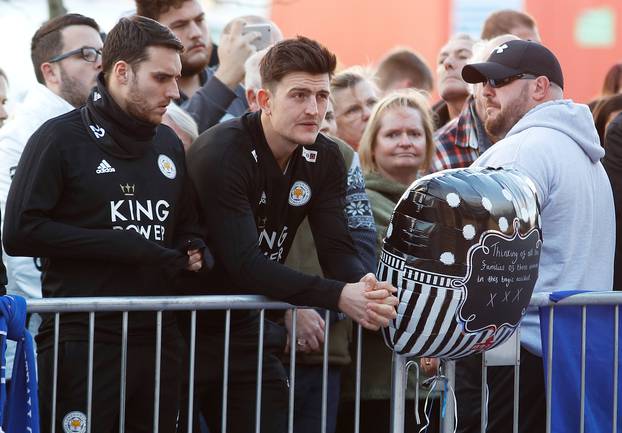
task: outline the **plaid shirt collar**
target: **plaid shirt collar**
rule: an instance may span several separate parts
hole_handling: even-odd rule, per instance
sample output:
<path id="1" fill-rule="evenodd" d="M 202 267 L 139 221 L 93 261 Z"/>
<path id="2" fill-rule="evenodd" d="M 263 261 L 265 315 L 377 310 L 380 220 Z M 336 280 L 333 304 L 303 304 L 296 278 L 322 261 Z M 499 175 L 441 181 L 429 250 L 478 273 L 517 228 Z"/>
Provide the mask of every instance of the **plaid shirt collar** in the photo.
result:
<path id="1" fill-rule="evenodd" d="M 492 144 L 485 131 L 485 129 L 476 111 L 474 96 L 470 96 L 467 100 L 465 107 L 459 115 L 455 129 L 455 136 L 454 145 L 465 148 L 479 149 L 480 154 L 489 148 Z"/>
<path id="2" fill-rule="evenodd" d="M 451 168 L 467 167 L 492 145 L 476 112 L 474 98 L 470 97 L 467 102 L 465 107 L 458 117 L 454 119 L 437 131 L 434 136 L 436 148 L 431 167 L 430 172 Z"/>

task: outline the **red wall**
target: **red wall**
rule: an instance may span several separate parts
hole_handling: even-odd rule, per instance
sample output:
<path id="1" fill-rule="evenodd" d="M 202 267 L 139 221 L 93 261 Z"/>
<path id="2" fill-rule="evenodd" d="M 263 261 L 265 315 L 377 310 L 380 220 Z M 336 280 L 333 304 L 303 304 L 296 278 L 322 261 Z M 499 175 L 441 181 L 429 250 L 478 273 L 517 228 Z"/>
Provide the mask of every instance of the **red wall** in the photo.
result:
<path id="1" fill-rule="evenodd" d="M 564 74 L 566 94 L 579 101 L 586 102 L 594 98 L 600 91 L 605 74 L 613 64 L 622 62 L 622 1 L 574 0 L 558 0 L 546 2 L 533 0 L 526 0 L 527 11 L 535 17 L 538 22 L 543 43 L 553 50 L 561 63 Z M 616 46 L 609 48 L 587 48 L 578 46 L 574 37 L 576 19 L 581 12 L 589 8 L 597 8 L 605 6 L 612 8 L 615 14 L 616 40 Z"/>
<path id="2" fill-rule="evenodd" d="M 387 51 L 397 45 L 409 46 L 422 54 L 434 72 L 437 52 L 449 36 L 452 0 L 298 0 L 273 2 L 272 19 L 280 25 L 286 37 L 301 34 L 320 40 L 336 53 L 344 66 L 374 63 Z M 622 61 L 622 1 L 618 0 L 525 0 L 525 10 L 533 16 L 538 23 L 543 42 L 557 54 L 564 70 L 566 85 L 566 95 L 578 101 L 589 102 L 600 90 L 605 73 L 612 64 Z M 615 12 L 616 44 L 613 48 L 581 48 L 576 45 L 574 35 L 576 18 L 583 9 L 609 6 Z"/>

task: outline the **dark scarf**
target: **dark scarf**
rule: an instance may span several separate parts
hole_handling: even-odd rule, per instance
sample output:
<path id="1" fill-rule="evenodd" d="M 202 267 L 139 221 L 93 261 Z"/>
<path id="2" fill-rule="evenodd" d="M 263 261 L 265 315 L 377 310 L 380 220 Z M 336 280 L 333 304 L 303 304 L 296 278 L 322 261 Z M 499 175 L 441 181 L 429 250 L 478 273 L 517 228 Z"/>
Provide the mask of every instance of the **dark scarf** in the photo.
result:
<path id="1" fill-rule="evenodd" d="M 103 72 L 97 76 L 97 82 L 86 102 L 86 106 L 81 109 L 82 117 L 88 132 L 92 136 L 99 147 L 107 153 L 122 159 L 129 159 L 141 157 L 151 146 L 158 126 L 135 118 L 121 109 L 108 92 L 103 79 Z"/>

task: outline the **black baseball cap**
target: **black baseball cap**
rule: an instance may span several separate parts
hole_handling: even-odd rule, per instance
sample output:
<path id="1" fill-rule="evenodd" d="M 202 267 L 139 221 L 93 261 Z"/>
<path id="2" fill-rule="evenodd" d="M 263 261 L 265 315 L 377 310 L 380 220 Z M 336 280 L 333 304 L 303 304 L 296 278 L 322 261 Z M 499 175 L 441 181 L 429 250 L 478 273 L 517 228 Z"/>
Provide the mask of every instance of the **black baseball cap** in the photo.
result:
<path id="1" fill-rule="evenodd" d="M 536 42 L 521 40 L 511 40 L 500 45 L 493 50 L 486 62 L 466 65 L 462 70 L 462 77 L 468 83 L 481 83 L 491 79 L 500 80 L 524 73 L 540 76 L 545 76 L 552 82 L 563 88 L 563 74 L 559 62 L 554 54 L 546 47 Z"/>

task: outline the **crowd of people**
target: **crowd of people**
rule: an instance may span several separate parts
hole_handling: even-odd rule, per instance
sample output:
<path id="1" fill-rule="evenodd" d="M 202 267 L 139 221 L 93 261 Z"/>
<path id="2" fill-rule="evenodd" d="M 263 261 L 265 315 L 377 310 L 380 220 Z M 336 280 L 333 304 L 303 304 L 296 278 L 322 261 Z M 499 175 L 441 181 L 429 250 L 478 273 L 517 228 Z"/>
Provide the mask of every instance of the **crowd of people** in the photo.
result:
<path id="1" fill-rule="evenodd" d="M 613 205 L 622 193 L 622 65 L 616 64 L 607 75 L 601 96 L 587 106 L 564 98 L 564 73 L 554 53 L 541 41 L 535 21 L 525 13 L 505 9 L 488 16 L 479 41 L 466 34 L 451 35 L 438 54 L 436 76 L 413 49 L 396 46 L 373 67 L 359 65 L 337 71 L 337 57 L 322 43 L 303 36 L 285 39 L 276 23 L 259 16 L 236 17 L 225 28 L 218 45 L 211 40 L 203 8 L 198 0 L 136 0 L 136 14 L 122 19 L 105 35 L 92 17 L 70 13 L 45 22 L 32 37 L 31 56 L 37 82 L 11 114 L 4 109 L 10 78 L 0 70 L 0 202 L 3 250 L 0 279 L 7 292 L 31 298 L 44 297 L 260 294 L 298 306 L 294 336 L 292 311 L 266 315 L 262 352 L 258 347 L 262 312 L 231 311 L 228 367 L 227 420 L 221 420 L 226 313 L 215 311 L 197 313 L 194 398 L 189 401 L 189 344 L 193 334 L 188 313 L 163 312 L 158 416 L 153 415 L 156 313 L 130 313 L 128 329 L 125 431 L 152 432 L 155 418 L 161 432 L 210 431 L 246 432 L 255 430 L 258 355 L 262 353 L 261 431 L 287 432 L 290 351 L 297 351 L 294 432 L 321 432 L 323 380 L 322 355 L 327 319 L 329 323 L 326 432 L 353 432 L 356 389 L 354 323 L 363 326 L 360 432 L 390 431 L 391 355 L 378 331 L 396 317 L 396 287 L 374 275 L 393 209 L 413 181 L 432 172 L 467 167 L 517 168 L 533 181 L 539 200 L 544 241 L 535 291 L 567 289 L 613 290 L 621 280 L 622 242 L 614 237 L 622 222 L 622 209 Z M 87 420 L 88 314 L 61 314 L 58 353 L 54 349 L 54 314 L 29 315 L 28 328 L 36 335 L 41 429 L 63 431 L 117 432 L 120 413 L 121 314 L 99 312 L 95 317 L 94 369 L 91 418 Z M 526 312 L 521 339 L 520 432 L 544 432 L 546 404 L 537 312 Z M 481 357 L 473 356 L 456 363 L 458 432 L 480 432 Z M 513 370 L 498 366 L 489 376 L 488 432 L 511 432 Z M 439 359 L 420 359 L 421 383 L 409 376 L 405 431 L 419 431 L 412 403 L 426 376 L 436 375 Z M 438 431 L 438 417 L 433 417 L 427 431 Z M 441 101 L 430 100 L 435 84 Z"/>

